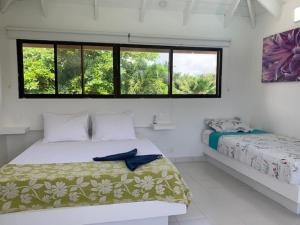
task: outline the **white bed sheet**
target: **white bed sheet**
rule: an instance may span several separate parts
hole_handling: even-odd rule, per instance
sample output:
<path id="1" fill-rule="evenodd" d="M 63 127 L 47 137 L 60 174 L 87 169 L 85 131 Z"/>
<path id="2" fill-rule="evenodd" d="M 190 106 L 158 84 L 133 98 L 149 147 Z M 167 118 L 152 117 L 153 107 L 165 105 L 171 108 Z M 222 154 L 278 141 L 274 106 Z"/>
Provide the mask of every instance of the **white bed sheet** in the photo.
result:
<path id="1" fill-rule="evenodd" d="M 132 150 L 135 148 L 138 150 L 138 155 L 153 154 L 162 154 L 160 150 L 148 139 L 144 138 L 140 139 L 124 141 L 102 141 L 96 142 L 92 141 L 76 142 L 64 142 L 48 143 L 44 143 L 40 140 L 35 143 L 14 159 L 9 164 L 39 164 L 62 163 L 87 162 L 91 161 L 95 157 L 101 157 L 113 154 L 121 153 Z"/>

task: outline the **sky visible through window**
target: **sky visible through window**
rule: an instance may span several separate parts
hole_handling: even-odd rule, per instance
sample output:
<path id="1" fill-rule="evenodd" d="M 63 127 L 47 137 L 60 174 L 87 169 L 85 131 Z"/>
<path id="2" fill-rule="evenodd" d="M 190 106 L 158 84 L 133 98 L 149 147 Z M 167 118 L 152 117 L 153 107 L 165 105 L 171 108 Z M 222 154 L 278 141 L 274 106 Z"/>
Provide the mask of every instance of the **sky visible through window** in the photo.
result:
<path id="1" fill-rule="evenodd" d="M 215 53 L 207 54 L 201 54 L 181 53 L 174 53 L 173 61 L 174 69 L 173 67 L 174 72 L 193 75 L 197 76 L 205 74 L 216 74 L 217 62 L 217 56 Z M 164 62 L 168 61 L 168 55 L 164 54 L 160 54 L 160 62 Z"/>

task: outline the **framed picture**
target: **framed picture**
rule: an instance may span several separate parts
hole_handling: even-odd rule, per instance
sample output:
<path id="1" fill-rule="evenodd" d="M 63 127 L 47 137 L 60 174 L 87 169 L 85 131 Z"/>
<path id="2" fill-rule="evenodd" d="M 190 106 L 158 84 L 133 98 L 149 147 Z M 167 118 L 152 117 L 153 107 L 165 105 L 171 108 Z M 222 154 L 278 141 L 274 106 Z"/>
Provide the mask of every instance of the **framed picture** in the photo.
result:
<path id="1" fill-rule="evenodd" d="M 264 38 L 263 45 L 263 58 L 262 81 L 263 83 L 276 82 L 285 82 L 300 81 L 300 27 L 295 29 L 291 30 Z"/>

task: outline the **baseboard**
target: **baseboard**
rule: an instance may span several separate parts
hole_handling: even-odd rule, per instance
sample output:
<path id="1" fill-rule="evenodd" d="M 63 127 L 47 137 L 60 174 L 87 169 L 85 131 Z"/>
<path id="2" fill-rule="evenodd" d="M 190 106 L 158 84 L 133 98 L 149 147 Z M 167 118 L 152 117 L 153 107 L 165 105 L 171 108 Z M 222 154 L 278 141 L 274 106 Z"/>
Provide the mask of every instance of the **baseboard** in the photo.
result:
<path id="1" fill-rule="evenodd" d="M 194 157 L 168 157 L 172 162 L 177 163 L 192 162 L 202 162 L 206 161 L 206 157 L 204 156 L 196 156 Z"/>

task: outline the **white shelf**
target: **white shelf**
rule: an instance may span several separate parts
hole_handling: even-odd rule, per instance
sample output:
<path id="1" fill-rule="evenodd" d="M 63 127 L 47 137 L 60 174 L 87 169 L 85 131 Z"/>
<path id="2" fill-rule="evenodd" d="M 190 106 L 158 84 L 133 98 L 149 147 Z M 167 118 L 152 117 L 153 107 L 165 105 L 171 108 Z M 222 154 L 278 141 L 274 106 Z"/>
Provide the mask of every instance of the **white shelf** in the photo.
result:
<path id="1" fill-rule="evenodd" d="M 156 130 L 174 130 L 176 128 L 175 124 L 169 123 L 171 124 L 153 124 L 153 129 Z"/>
<path id="2" fill-rule="evenodd" d="M 29 126 L 0 126 L 0 135 L 11 135 L 24 134 L 28 132 L 30 128 Z"/>

